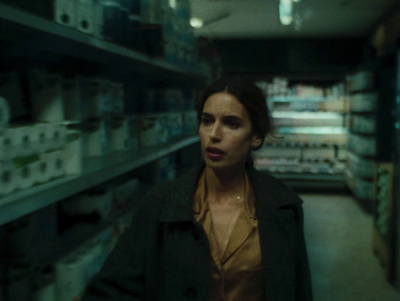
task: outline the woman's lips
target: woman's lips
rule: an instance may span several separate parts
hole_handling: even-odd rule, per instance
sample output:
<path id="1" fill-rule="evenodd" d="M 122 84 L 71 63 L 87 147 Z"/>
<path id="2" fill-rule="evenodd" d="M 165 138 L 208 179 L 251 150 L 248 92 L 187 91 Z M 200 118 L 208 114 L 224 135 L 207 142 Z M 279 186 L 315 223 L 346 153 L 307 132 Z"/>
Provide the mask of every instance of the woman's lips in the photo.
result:
<path id="1" fill-rule="evenodd" d="M 207 154 L 210 159 L 215 159 L 213 160 L 221 159 L 225 153 L 221 150 L 217 148 L 211 147 L 207 147 L 206 150 Z"/>

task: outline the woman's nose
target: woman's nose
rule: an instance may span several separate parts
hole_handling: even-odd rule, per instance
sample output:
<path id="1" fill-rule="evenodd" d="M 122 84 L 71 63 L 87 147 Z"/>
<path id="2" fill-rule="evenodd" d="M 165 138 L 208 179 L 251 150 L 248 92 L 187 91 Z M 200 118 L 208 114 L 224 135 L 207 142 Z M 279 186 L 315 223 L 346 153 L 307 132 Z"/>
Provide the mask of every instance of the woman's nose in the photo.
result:
<path id="1" fill-rule="evenodd" d="M 220 141 L 222 137 L 221 138 L 222 134 L 220 125 L 216 122 L 212 127 L 210 133 L 210 139 L 215 142 L 216 141 Z"/>

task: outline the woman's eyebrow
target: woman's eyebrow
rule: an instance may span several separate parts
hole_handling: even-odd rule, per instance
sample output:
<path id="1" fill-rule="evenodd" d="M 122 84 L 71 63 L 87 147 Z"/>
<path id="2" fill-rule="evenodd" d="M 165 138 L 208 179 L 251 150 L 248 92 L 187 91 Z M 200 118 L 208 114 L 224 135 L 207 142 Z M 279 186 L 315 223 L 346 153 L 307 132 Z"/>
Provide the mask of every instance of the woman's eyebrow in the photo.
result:
<path id="1" fill-rule="evenodd" d="M 242 118 L 238 117 L 240 116 L 232 115 L 226 115 L 228 116 L 223 116 L 223 119 L 233 120 L 242 121 Z"/>

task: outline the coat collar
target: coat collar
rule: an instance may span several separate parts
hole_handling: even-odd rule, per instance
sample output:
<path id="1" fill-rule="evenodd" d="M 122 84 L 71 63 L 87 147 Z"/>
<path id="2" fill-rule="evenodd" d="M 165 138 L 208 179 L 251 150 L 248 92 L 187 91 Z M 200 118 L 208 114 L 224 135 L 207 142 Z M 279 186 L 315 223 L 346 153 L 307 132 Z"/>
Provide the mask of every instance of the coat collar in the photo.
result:
<path id="1" fill-rule="evenodd" d="M 165 196 L 165 202 L 159 218 L 160 222 L 193 222 L 193 197 L 197 187 L 198 180 L 204 167 L 204 163 L 193 168 L 175 180 L 166 184 L 169 193 Z M 248 167 L 249 178 L 254 190 L 256 203 L 257 216 L 262 216 L 268 212 L 272 212 L 281 208 L 302 202 L 299 198 L 295 197 L 293 193 L 286 193 L 289 189 L 282 185 L 279 181 L 267 174 L 259 171 L 252 167 Z"/>

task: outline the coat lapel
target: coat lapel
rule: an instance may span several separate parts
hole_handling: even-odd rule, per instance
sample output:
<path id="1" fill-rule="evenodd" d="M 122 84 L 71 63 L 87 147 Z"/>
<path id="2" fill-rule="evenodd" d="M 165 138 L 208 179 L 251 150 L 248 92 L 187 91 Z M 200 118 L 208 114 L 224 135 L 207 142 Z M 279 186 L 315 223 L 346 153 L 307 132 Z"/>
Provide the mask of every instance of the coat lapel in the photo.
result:
<path id="1" fill-rule="evenodd" d="M 221 259 L 222 263 L 225 263 L 240 247 L 246 240 L 249 236 L 252 230 L 252 225 L 250 220 L 244 210 L 242 210 L 235 224 L 233 233 L 230 238 L 227 246 Z"/>
<path id="2" fill-rule="evenodd" d="M 294 261 L 294 256 L 292 248 L 294 228 L 294 216 L 292 211 L 284 209 L 302 201 L 293 193 L 288 193 L 286 188 L 279 188 L 280 183 L 268 176 L 251 168 L 249 175 L 254 188 L 256 200 L 256 205 L 263 265 L 264 267 L 264 274 L 265 292 L 266 300 L 292 300 L 285 297 L 289 296 L 293 296 L 292 292 L 293 284 L 289 286 L 288 282 L 294 274 Z"/>

